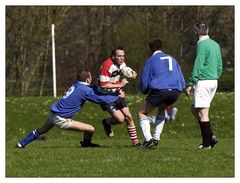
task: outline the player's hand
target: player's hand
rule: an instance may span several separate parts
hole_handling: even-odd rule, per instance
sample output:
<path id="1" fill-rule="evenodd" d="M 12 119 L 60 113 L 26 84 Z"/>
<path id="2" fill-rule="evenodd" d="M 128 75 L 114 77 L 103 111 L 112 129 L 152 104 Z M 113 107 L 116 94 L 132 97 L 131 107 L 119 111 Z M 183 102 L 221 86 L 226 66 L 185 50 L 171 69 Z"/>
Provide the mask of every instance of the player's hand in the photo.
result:
<path id="1" fill-rule="evenodd" d="M 131 79 L 136 79 L 137 75 L 137 74 L 134 70 L 133 72 L 133 77 L 132 75 Z"/>
<path id="2" fill-rule="evenodd" d="M 121 98 L 125 98 L 125 91 L 122 89 L 119 90 L 119 95 Z"/>
<path id="3" fill-rule="evenodd" d="M 121 81 L 121 85 L 123 85 L 120 87 L 124 87 L 127 83 L 128 85 L 128 80 L 125 78 L 124 77 Z"/>
<path id="4" fill-rule="evenodd" d="M 192 93 L 192 86 L 187 86 L 189 87 L 186 87 L 184 91 L 187 96 L 190 97 Z"/>

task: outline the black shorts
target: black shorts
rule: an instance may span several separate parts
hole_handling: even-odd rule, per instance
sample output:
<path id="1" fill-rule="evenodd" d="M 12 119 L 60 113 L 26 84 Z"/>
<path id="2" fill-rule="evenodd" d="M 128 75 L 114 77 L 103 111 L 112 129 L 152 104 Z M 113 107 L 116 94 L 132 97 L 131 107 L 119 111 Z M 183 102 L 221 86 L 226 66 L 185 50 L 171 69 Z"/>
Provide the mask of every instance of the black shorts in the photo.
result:
<path id="1" fill-rule="evenodd" d="M 128 107 L 128 106 L 124 99 L 120 97 L 119 98 L 119 99 L 113 103 L 102 105 L 101 106 L 101 107 L 103 111 L 107 111 L 109 114 L 113 115 L 114 112 L 118 110 L 120 110 L 126 107 Z"/>
<path id="2" fill-rule="evenodd" d="M 146 101 L 150 104 L 155 107 L 159 106 L 163 103 L 168 106 L 174 103 L 178 98 L 181 93 L 180 91 L 174 89 L 170 90 L 166 89 L 167 90 L 157 90 L 153 89 L 146 98 Z"/>

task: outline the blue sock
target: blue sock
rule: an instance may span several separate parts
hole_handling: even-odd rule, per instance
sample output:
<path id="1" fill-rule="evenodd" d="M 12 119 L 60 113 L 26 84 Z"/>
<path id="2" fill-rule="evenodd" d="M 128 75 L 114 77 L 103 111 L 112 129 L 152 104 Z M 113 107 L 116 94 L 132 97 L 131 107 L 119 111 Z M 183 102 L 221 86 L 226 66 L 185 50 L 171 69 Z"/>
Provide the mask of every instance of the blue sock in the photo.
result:
<path id="1" fill-rule="evenodd" d="M 21 142 L 20 140 L 20 143 L 23 147 L 30 143 L 39 137 L 39 132 L 38 134 L 37 130 L 34 130 L 28 134 Z"/>

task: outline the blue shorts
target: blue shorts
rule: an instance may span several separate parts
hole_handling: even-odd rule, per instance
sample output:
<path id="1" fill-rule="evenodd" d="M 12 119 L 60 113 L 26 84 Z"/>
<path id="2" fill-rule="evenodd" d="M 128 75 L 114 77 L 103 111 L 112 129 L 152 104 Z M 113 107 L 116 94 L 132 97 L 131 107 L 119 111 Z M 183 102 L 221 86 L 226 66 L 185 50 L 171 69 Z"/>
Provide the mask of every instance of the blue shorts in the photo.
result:
<path id="1" fill-rule="evenodd" d="M 164 103 L 164 104 L 168 106 L 174 103 L 178 98 L 181 93 L 180 91 L 174 89 L 170 89 L 162 90 L 152 89 L 148 96 L 146 97 L 146 101 L 150 104 L 155 107 L 159 106 Z"/>
<path id="2" fill-rule="evenodd" d="M 114 102 L 109 104 L 101 105 L 101 107 L 103 111 L 107 111 L 110 115 L 113 115 L 114 112 L 118 110 L 120 110 L 126 107 L 128 107 L 128 106 L 124 99 L 120 97 L 119 98 L 119 99 Z"/>

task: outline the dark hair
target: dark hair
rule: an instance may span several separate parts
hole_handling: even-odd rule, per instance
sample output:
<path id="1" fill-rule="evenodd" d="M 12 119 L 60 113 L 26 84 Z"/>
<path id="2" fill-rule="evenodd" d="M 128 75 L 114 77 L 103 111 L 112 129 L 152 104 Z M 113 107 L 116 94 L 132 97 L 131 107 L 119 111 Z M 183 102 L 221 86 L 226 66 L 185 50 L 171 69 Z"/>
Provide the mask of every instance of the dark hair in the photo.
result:
<path id="1" fill-rule="evenodd" d="M 119 50 L 123 50 L 124 51 L 123 47 L 119 46 L 117 48 L 116 46 L 113 50 L 112 48 L 111 55 L 111 57 L 116 55 L 116 51 Z"/>
<path id="2" fill-rule="evenodd" d="M 161 50 L 162 46 L 162 41 L 159 39 L 154 39 L 149 42 L 149 46 L 152 51 Z"/>
<path id="3" fill-rule="evenodd" d="M 77 79 L 80 81 L 85 82 L 88 78 L 92 77 L 91 76 L 90 72 L 86 71 L 80 71 L 77 76 Z"/>
<path id="4" fill-rule="evenodd" d="M 209 28 L 208 27 L 206 23 L 199 21 L 198 21 L 194 24 L 194 28 L 198 35 L 208 35 Z"/>

